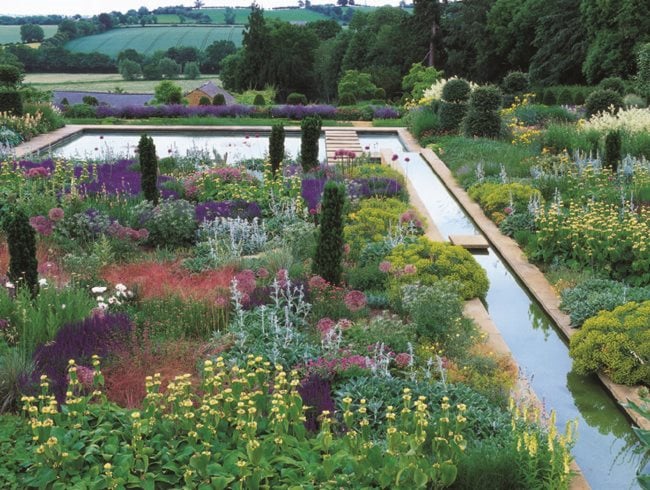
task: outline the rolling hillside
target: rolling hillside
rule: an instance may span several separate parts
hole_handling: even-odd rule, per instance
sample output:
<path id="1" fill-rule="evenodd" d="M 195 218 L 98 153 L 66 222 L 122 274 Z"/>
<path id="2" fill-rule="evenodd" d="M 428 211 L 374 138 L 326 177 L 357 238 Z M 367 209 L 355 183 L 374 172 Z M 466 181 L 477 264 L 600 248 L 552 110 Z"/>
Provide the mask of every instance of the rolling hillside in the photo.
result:
<path id="1" fill-rule="evenodd" d="M 204 49 L 214 41 L 223 40 L 232 40 L 237 46 L 241 45 L 243 26 L 149 26 L 145 27 L 134 27 L 114 29 L 104 33 L 75 39 L 66 44 L 67 49 L 77 52 L 100 52 L 115 58 L 120 51 L 131 47 L 141 53 L 149 55 L 158 50 L 165 50 L 174 46 L 193 46 L 199 49 Z"/>
<path id="2" fill-rule="evenodd" d="M 0 25 L 0 44 L 17 43 L 21 43 L 20 30 L 20 25 Z M 53 36 L 57 31 L 58 26 L 54 25 L 44 25 L 40 27 L 42 27 L 46 38 Z"/>

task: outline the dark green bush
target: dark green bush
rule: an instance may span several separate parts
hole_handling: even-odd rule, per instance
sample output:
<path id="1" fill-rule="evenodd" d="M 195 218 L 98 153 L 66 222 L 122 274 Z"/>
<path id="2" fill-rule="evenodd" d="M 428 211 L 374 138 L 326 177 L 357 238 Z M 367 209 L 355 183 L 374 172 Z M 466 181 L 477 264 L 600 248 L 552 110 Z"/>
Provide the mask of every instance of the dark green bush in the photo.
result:
<path id="1" fill-rule="evenodd" d="M 226 105 L 225 97 L 223 93 L 218 93 L 213 97 L 212 104 L 213 105 L 217 106 Z"/>
<path id="2" fill-rule="evenodd" d="M 280 169 L 280 166 L 284 158 L 285 148 L 285 132 L 282 124 L 276 124 L 272 126 L 269 142 L 269 158 L 271 165 L 273 177 L 275 177 Z"/>
<path id="3" fill-rule="evenodd" d="M 304 172 L 308 172 L 319 165 L 318 157 L 319 143 L 322 123 L 321 119 L 318 115 L 305 117 L 301 123 L 301 164 Z"/>
<path id="4" fill-rule="evenodd" d="M 375 91 L 374 95 L 374 99 L 385 100 L 386 96 L 386 92 L 384 88 L 380 87 L 378 87 Z"/>
<path id="5" fill-rule="evenodd" d="M 194 205 L 183 199 L 161 201 L 159 205 L 155 206 L 149 201 L 143 201 L 134 208 L 133 213 L 135 222 L 149 230 L 148 244 L 159 247 L 185 247 L 191 245 L 195 242 L 197 225 L 195 218 Z"/>
<path id="6" fill-rule="evenodd" d="M 574 101 L 571 92 L 568 88 L 566 88 L 560 91 L 558 98 L 558 103 L 561 105 L 572 105 Z"/>
<path id="7" fill-rule="evenodd" d="M 338 101 L 339 105 L 346 106 L 355 105 L 357 101 L 355 96 L 351 93 L 344 93 L 342 94 L 341 94 Z"/>
<path id="8" fill-rule="evenodd" d="M 574 99 L 573 101 L 575 105 L 584 105 L 586 101 L 586 99 L 584 91 L 580 90 L 576 90 L 574 95 Z"/>
<path id="9" fill-rule="evenodd" d="M 587 117 L 603 112 L 612 112 L 616 113 L 623 105 L 623 99 L 620 93 L 609 90 L 600 90 L 600 89 L 591 93 L 585 102 L 586 116 Z"/>
<path id="10" fill-rule="evenodd" d="M 353 289 L 365 291 L 378 291 L 384 289 L 387 274 L 383 272 L 379 269 L 379 264 L 375 262 L 362 266 L 353 267 L 348 270 L 347 277 L 347 283 L 350 288 Z"/>
<path id="11" fill-rule="evenodd" d="M 478 136 L 491 138 L 495 138 L 499 136 L 501 129 L 501 118 L 498 110 L 501 104 L 502 97 L 499 89 L 494 86 L 484 86 L 476 89 L 472 92 L 466 117 L 463 121 L 463 131 L 465 135 L 469 137 Z"/>
<path id="12" fill-rule="evenodd" d="M 206 106 L 211 105 L 211 101 L 209 97 L 205 96 L 202 96 L 199 100 L 199 105 L 202 106 Z"/>
<path id="13" fill-rule="evenodd" d="M 20 116 L 23 114 L 23 104 L 21 95 L 19 91 L 14 89 L 4 89 L 0 91 L 0 112 L 8 112 L 15 115 Z"/>
<path id="14" fill-rule="evenodd" d="M 620 131 L 609 131 L 605 138 L 605 146 L 603 158 L 603 165 L 611 169 L 614 174 L 617 172 L 618 166 L 621 160 L 622 146 L 622 137 Z"/>
<path id="15" fill-rule="evenodd" d="M 263 94 L 257 93 L 259 94 L 256 94 L 253 101 L 253 105 L 258 106 L 262 106 L 266 105 L 266 101 L 265 100 Z"/>
<path id="16" fill-rule="evenodd" d="M 65 106 L 69 106 L 69 102 L 67 98 L 65 96 L 61 101 L 61 105 Z"/>
<path id="17" fill-rule="evenodd" d="M 529 87 L 529 80 L 528 75 L 522 72 L 518 71 L 514 71 L 507 74 L 504 78 L 501 85 L 504 93 L 509 94 L 516 95 L 520 95 L 527 91 Z"/>
<path id="18" fill-rule="evenodd" d="M 298 93 L 291 93 L 287 96 L 286 103 L 292 105 L 307 105 L 308 101 L 306 96 L 304 94 Z"/>
<path id="19" fill-rule="evenodd" d="M 66 117 L 73 118 L 94 118 L 96 115 L 96 108 L 85 104 L 76 104 L 65 108 L 65 113 Z"/>
<path id="20" fill-rule="evenodd" d="M 322 209 L 318 234 L 316 251 L 313 264 L 313 272 L 326 280 L 331 284 L 338 285 L 341 279 L 344 238 L 343 237 L 343 214 L 345 202 L 346 190 L 344 185 L 331 180 L 326 183 L 323 193 Z"/>
<path id="21" fill-rule="evenodd" d="M 84 104 L 92 106 L 96 106 L 99 105 L 98 99 L 96 97 L 92 96 L 83 96 L 82 100 Z"/>
<path id="22" fill-rule="evenodd" d="M 625 85 L 623 80 L 619 77 L 609 77 L 602 80 L 598 85 L 599 89 L 604 90 L 608 90 L 616 92 L 622 96 L 625 94 Z"/>
<path id="23" fill-rule="evenodd" d="M 467 103 L 455 103 L 442 101 L 439 110 L 439 114 L 440 130 L 447 132 L 457 132 L 459 129 L 464 118 L 467 113 L 468 107 Z"/>
<path id="24" fill-rule="evenodd" d="M 5 64 L 0 64 L 0 85 L 8 87 L 13 88 L 19 85 L 23 78 L 23 74 L 21 70 L 17 67 L 13 65 Z"/>
<path id="25" fill-rule="evenodd" d="M 158 160 L 156 154 L 156 149 L 152 138 L 145 134 L 142 135 L 138 145 L 139 162 L 141 175 L 141 183 L 142 191 L 146 200 L 152 202 L 155 206 L 158 202 L 159 196 L 159 191 L 157 186 L 158 170 Z"/>
<path id="26" fill-rule="evenodd" d="M 471 92 L 471 88 L 468 82 L 462 79 L 452 79 L 445 84 L 442 91 L 442 100 L 447 102 L 458 103 L 467 102 L 470 97 Z"/>
<path id="27" fill-rule="evenodd" d="M 3 217 L 3 227 L 6 234 L 10 259 L 7 275 L 9 280 L 17 287 L 26 287 L 35 295 L 38 291 L 38 262 L 36 256 L 36 241 L 35 230 L 30 224 L 29 219 L 25 213 L 20 209 L 14 209 L 9 211 L 7 216 Z"/>
<path id="28" fill-rule="evenodd" d="M 556 105 L 557 103 L 557 98 L 554 91 L 551 89 L 546 89 L 543 96 L 542 103 L 545 105 L 549 106 Z"/>

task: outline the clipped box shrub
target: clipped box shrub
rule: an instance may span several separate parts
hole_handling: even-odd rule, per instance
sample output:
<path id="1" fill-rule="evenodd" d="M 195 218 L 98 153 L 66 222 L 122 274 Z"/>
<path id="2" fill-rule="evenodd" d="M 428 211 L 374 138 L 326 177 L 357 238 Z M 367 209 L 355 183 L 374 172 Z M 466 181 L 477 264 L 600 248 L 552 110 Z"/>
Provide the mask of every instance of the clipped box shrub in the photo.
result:
<path id="1" fill-rule="evenodd" d="M 648 327 L 650 320 L 650 300 L 642 303 L 630 302 L 611 311 L 602 311 L 596 316 L 587 320 L 580 331 L 571 338 L 570 347 L 570 354 L 574 361 L 574 368 L 577 373 L 584 374 L 603 372 L 611 378 L 614 382 L 627 385 L 650 382 L 650 331 Z"/>
<path id="2" fill-rule="evenodd" d="M 225 97 L 223 93 L 218 93 L 213 97 L 212 104 L 212 105 L 219 106 L 227 105 L 226 104 Z"/>
<path id="3" fill-rule="evenodd" d="M 561 105 L 571 105 L 574 103 L 574 99 L 572 95 L 570 90 L 567 88 L 563 88 L 560 92 L 558 96 L 558 103 Z"/>
<path id="4" fill-rule="evenodd" d="M 507 74 L 504 78 L 501 85 L 504 93 L 514 95 L 518 95 L 522 94 L 528 90 L 529 86 L 529 79 L 528 75 L 522 72 L 518 71 L 514 71 Z"/>
<path id="5" fill-rule="evenodd" d="M 468 108 L 466 103 L 455 103 L 442 101 L 438 112 L 439 118 L 440 130 L 447 132 L 457 132 L 459 129 L 463 120 L 467 113 Z"/>
<path id="6" fill-rule="evenodd" d="M 23 115 L 23 107 L 22 98 L 19 91 L 14 89 L 4 89 L 0 91 L 0 112 L 8 112 L 14 115 L 20 116 Z"/>
<path id="7" fill-rule="evenodd" d="M 64 107 L 66 117 L 73 118 L 92 118 L 96 117 L 96 108 L 85 104 L 76 104 Z"/>
<path id="8" fill-rule="evenodd" d="M 602 90 L 608 90 L 616 92 L 622 96 L 625 94 L 625 85 L 623 80 L 619 77 L 609 77 L 602 80 L 599 84 L 599 88 Z"/>
<path id="9" fill-rule="evenodd" d="M 588 118 L 596 114 L 603 112 L 610 112 L 617 113 L 619 109 L 623 106 L 623 97 L 617 92 L 609 90 L 604 90 L 600 89 L 591 93 L 585 102 L 586 116 Z"/>
<path id="10" fill-rule="evenodd" d="M 298 93 L 290 93 L 287 97 L 287 101 L 286 99 L 287 104 L 294 105 L 307 105 L 308 103 L 307 98 L 304 94 Z"/>
<path id="11" fill-rule="evenodd" d="M 580 106 L 585 104 L 586 100 L 585 94 L 583 90 L 576 90 L 574 95 L 574 99 L 573 101 L 575 105 L 580 105 Z"/>
<path id="12" fill-rule="evenodd" d="M 199 105 L 202 106 L 206 106 L 211 105 L 211 101 L 209 97 L 205 96 L 202 96 L 199 100 Z"/>
<path id="13" fill-rule="evenodd" d="M 558 103 L 557 98 L 554 91 L 551 89 L 546 89 L 544 92 L 543 96 L 542 101 L 543 104 L 548 106 L 555 105 Z"/>
<path id="14" fill-rule="evenodd" d="M 466 102 L 470 99 L 471 89 L 470 85 L 465 79 L 450 79 L 444 86 L 442 92 L 442 100 L 448 102 L 461 103 Z"/>
<path id="15" fill-rule="evenodd" d="M 356 97 L 351 93 L 346 92 L 346 93 L 341 94 L 339 98 L 339 105 L 344 106 L 348 106 L 355 105 L 357 102 Z"/>
<path id="16" fill-rule="evenodd" d="M 502 95 L 499 89 L 495 86 L 486 86 L 477 88 L 473 91 L 470 97 L 468 113 L 463 121 L 463 130 L 466 136 L 471 137 L 476 136 L 494 138 L 499 136 L 501 129 L 501 119 L 498 110 L 502 102 Z"/>
<path id="17" fill-rule="evenodd" d="M 23 74 L 19 68 L 13 65 L 5 64 L 0 64 L 0 85 L 8 87 L 15 87 L 21 82 L 23 78 Z"/>
<path id="18" fill-rule="evenodd" d="M 253 101 L 253 105 L 258 106 L 262 106 L 266 105 L 266 102 L 264 97 L 262 94 L 258 93 L 259 94 L 256 94 L 254 99 Z"/>

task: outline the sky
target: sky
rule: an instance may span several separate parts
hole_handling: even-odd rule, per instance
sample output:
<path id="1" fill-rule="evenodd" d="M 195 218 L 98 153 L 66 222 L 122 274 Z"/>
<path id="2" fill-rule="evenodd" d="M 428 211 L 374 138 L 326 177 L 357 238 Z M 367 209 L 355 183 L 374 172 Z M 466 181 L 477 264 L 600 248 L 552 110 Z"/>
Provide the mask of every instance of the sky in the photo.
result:
<path id="1" fill-rule="evenodd" d="M 145 6 L 150 9 L 162 6 L 175 5 L 193 6 L 194 0 L 83 0 L 26 0 L 18 1 L 2 0 L 3 6 L 1 10 L 3 15 L 45 15 L 49 14 L 72 15 L 76 14 L 85 15 L 92 15 L 115 10 L 123 12 Z M 244 7 L 251 5 L 251 0 L 204 0 L 205 6 L 223 6 Z M 297 0 L 258 0 L 258 4 L 265 8 L 269 8 L 281 6 L 297 6 Z M 399 0 L 356 0 L 358 5 L 379 6 L 390 4 L 395 6 L 399 4 Z M 312 0 L 312 4 L 335 4 L 336 0 Z"/>

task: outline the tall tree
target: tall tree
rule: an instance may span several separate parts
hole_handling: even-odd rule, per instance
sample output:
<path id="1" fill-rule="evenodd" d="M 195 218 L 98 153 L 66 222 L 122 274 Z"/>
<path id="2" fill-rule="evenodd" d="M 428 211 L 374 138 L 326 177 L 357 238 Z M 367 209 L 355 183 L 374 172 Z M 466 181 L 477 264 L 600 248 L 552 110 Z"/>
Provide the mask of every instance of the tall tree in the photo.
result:
<path id="1" fill-rule="evenodd" d="M 242 44 L 244 49 L 244 53 L 242 61 L 242 76 L 244 83 L 255 89 L 263 89 L 269 80 L 269 74 L 270 68 L 269 61 L 272 55 L 272 42 L 270 30 L 265 21 L 262 8 L 254 2 L 251 6 L 251 12 L 248 18 L 248 22 L 244 31 Z"/>
<path id="2" fill-rule="evenodd" d="M 43 41 L 44 37 L 44 32 L 41 26 L 34 24 L 25 24 L 20 26 L 20 30 L 21 40 L 25 43 L 39 42 Z"/>
<path id="3" fill-rule="evenodd" d="M 410 32 L 413 39 L 412 43 L 417 55 L 423 57 L 414 61 L 423 61 L 428 66 L 442 65 L 441 60 L 436 59 L 442 54 L 442 36 L 440 30 L 441 9 L 438 0 L 414 0 L 414 9 L 410 24 Z"/>

